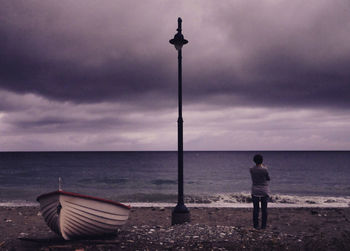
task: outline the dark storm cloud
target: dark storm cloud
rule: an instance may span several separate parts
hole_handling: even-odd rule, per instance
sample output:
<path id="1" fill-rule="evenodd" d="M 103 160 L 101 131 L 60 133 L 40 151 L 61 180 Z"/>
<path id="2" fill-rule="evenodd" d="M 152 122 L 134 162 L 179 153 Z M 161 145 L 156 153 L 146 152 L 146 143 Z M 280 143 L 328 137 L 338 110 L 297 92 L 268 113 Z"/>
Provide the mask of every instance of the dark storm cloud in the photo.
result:
<path id="1" fill-rule="evenodd" d="M 191 87 L 191 93 L 202 92 L 217 95 L 225 103 L 229 102 L 247 105 L 312 107 L 319 106 L 344 107 L 348 108 L 350 104 L 350 74 L 348 70 L 350 65 L 350 47 L 348 41 L 350 41 L 350 4 L 346 1 L 310 1 L 306 3 L 302 1 L 232 1 L 231 4 L 227 2 L 218 6 L 214 11 L 217 15 L 210 15 L 210 21 L 215 24 L 222 33 L 210 33 L 211 37 L 222 36 L 221 40 L 211 46 L 220 48 L 208 61 L 214 62 L 210 68 L 207 64 L 209 71 L 197 75 L 204 75 L 199 81 L 194 76 L 190 82 L 199 84 Z M 223 59 L 218 59 L 219 54 Z"/>
<path id="2" fill-rule="evenodd" d="M 317 106 L 350 107 L 350 47 L 348 43 L 350 39 L 350 9 L 348 1 L 315 1 L 255 1 L 185 2 L 176 5 L 170 1 L 152 1 L 145 3 L 130 1 L 1 1 L 0 44 L 1 51 L 0 72 L 0 88 L 19 93 L 32 93 L 56 100 L 84 103 L 108 101 L 123 102 L 147 107 L 156 103 L 158 107 L 173 105 L 176 100 L 176 52 L 167 42 L 175 32 L 177 15 L 184 17 L 184 35 L 191 41 L 184 49 L 184 104 L 212 102 L 219 105 L 282 106 L 313 107 Z"/>
<path id="3" fill-rule="evenodd" d="M 350 67 L 350 62 L 344 62 L 340 65 L 331 65 L 327 66 L 323 69 L 315 69 L 309 66 L 302 65 L 300 61 L 276 55 L 264 58 L 264 62 L 255 62 L 251 70 L 251 77 L 241 79 L 237 76 L 223 75 L 213 78 L 207 77 L 200 82 L 205 84 L 204 80 L 211 81 L 212 85 L 208 85 L 199 89 L 190 87 L 193 96 L 197 93 L 204 94 L 197 97 L 198 99 L 206 95 L 211 96 L 215 103 L 247 105 L 250 106 L 281 106 L 304 107 L 323 107 L 327 106 L 335 108 L 349 108 L 350 104 L 350 72 L 344 69 L 345 67 Z M 343 68 L 343 72 L 339 72 L 339 68 Z"/>
<path id="4" fill-rule="evenodd" d="M 162 92 L 169 74 L 164 58 L 157 55 L 157 51 L 149 46 L 152 41 L 147 34 L 147 26 L 143 27 L 142 23 L 128 19 L 122 11 L 126 5 L 119 6 L 109 0 L 104 7 L 96 6 L 90 1 L 80 1 L 81 6 L 75 2 L 69 1 L 59 4 L 53 2 L 31 1 L 16 1 L 12 2 L 3 2 L 1 10 L 0 36 L 1 60 L 0 66 L 1 88 L 20 93 L 33 93 L 60 100 L 69 100 L 75 102 L 98 102 L 106 100 L 128 100 L 138 98 L 138 96 L 156 92 Z M 108 12 L 110 4 L 117 13 Z M 88 7 L 98 7 L 92 10 Z M 170 87 L 172 92 L 175 87 Z M 142 44 L 143 48 L 138 49 Z"/>

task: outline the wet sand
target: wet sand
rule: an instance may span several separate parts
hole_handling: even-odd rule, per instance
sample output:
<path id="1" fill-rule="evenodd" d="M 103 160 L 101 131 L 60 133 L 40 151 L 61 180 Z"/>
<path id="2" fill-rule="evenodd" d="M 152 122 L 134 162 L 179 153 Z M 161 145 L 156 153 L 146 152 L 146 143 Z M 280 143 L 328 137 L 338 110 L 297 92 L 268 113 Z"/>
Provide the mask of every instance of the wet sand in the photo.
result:
<path id="1" fill-rule="evenodd" d="M 256 230 L 251 227 L 252 221 L 252 208 L 190 208 L 191 214 L 191 223 L 182 225 L 171 226 L 171 208 L 133 208 L 127 224 L 121 227 L 114 236 L 94 238 L 79 240 L 65 241 L 49 230 L 37 207 L 0 207 L 0 250 L 175 250 L 179 249 L 192 250 L 315 250 L 350 250 L 350 208 L 270 208 L 267 230 Z"/>

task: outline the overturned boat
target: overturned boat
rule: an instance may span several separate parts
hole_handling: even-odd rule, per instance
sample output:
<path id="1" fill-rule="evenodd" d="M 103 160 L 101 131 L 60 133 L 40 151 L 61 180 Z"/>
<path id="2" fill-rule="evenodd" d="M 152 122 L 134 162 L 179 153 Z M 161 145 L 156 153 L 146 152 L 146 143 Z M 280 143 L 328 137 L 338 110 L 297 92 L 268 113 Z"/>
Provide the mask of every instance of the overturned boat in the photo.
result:
<path id="1" fill-rule="evenodd" d="M 118 202 L 90 196 L 59 190 L 41 195 L 36 199 L 40 204 L 40 211 L 48 226 L 55 232 L 66 240 L 94 236 L 98 236 L 116 233 L 118 226 L 123 225 L 128 219 L 130 210 L 130 206 L 125 205 Z"/>

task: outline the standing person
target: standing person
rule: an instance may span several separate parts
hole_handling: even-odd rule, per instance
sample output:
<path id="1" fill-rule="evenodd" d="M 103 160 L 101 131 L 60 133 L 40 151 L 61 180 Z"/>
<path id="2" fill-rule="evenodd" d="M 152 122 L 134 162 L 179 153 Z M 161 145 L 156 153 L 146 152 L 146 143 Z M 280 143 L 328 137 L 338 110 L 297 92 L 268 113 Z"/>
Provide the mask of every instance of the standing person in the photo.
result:
<path id="1" fill-rule="evenodd" d="M 263 164 L 263 156 L 259 154 L 256 154 L 253 159 L 256 165 L 250 168 L 250 172 L 252 181 L 252 190 L 251 192 L 254 209 L 253 210 L 253 224 L 256 229 L 259 227 L 259 202 L 261 202 L 262 219 L 261 228 L 264 229 L 266 228 L 267 218 L 267 207 L 269 195 L 269 188 L 268 181 L 270 181 L 269 174 L 267 168 Z"/>

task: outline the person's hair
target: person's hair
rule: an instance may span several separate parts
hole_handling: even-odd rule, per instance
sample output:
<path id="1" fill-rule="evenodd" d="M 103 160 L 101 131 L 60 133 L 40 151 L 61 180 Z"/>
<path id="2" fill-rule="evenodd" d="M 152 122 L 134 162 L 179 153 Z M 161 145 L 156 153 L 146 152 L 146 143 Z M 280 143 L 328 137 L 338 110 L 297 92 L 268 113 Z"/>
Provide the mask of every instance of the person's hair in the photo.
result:
<path id="1" fill-rule="evenodd" d="M 253 159 L 257 166 L 258 165 L 263 163 L 263 156 L 259 154 L 256 154 Z"/>

